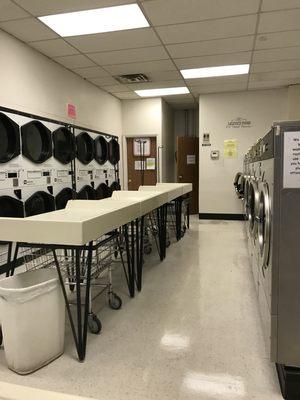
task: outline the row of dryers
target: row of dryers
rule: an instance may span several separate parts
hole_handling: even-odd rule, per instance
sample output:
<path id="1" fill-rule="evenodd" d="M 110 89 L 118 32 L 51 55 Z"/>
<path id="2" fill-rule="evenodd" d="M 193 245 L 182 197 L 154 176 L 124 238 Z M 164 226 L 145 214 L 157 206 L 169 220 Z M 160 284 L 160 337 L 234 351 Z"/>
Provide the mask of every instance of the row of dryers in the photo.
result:
<path id="1" fill-rule="evenodd" d="M 245 218 L 245 227 L 254 280 L 258 298 L 264 334 L 272 362 L 276 362 L 282 387 L 286 387 L 286 377 L 290 374 L 298 374 L 296 381 L 299 386 L 299 397 L 292 398 L 300 398 L 300 376 L 298 368 L 300 364 L 300 289 L 299 247 L 300 227 L 300 121 L 288 121 L 274 124 L 269 132 L 252 147 L 245 156 L 243 170 L 236 175 L 234 182 L 235 189 L 238 196 L 242 201 Z"/>
<path id="2" fill-rule="evenodd" d="M 116 138 L 96 132 L 80 129 L 69 125 L 43 119 L 31 118 L 23 113 L 6 112 L 0 112 L 0 216 L 15 217 L 29 216 L 64 208 L 68 200 L 76 198 L 83 199 L 101 199 L 110 196 L 113 190 L 119 189 L 118 166 L 120 155 L 119 145 Z"/>

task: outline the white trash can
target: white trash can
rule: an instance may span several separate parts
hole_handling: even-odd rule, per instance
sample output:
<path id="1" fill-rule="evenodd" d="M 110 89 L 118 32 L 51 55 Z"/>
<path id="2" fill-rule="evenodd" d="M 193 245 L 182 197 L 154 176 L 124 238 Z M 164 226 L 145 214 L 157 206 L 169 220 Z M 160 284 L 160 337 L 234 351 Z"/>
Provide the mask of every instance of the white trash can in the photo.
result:
<path id="1" fill-rule="evenodd" d="M 28 374 L 42 367 L 61 355 L 64 349 L 65 323 L 65 305 L 56 270 L 46 269 L 40 269 L 17 274 L 11 277 L 0 280 L 0 311 L 3 336 L 3 343 L 8 367 L 19 374 Z"/>

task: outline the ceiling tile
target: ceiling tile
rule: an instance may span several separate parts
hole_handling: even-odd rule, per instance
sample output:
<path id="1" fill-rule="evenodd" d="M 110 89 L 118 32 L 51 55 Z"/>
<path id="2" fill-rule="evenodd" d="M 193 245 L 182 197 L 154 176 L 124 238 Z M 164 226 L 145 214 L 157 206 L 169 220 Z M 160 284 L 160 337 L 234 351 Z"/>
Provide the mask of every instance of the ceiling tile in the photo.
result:
<path id="1" fill-rule="evenodd" d="M 54 58 L 54 60 L 68 68 L 73 69 L 83 67 L 96 66 L 93 62 L 83 55 L 71 55 L 73 56 L 68 56 L 58 57 Z"/>
<path id="2" fill-rule="evenodd" d="M 58 35 L 55 33 L 45 25 L 34 18 L 25 18 L 27 19 L 22 19 L 4 22 L 0 23 L 0 28 L 14 36 L 25 42 L 30 42 L 36 40 L 36 39 L 43 40 L 55 38 L 58 38 Z"/>
<path id="3" fill-rule="evenodd" d="M 174 59 L 175 64 L 177 65 L 179 69 L 184 69 L 205 67 L 216 66 L 228 65 L 249 63 L 251 59 L 251 52 L 241 52 L 243 53 L 238 53 L 219 55 L 208 56 L 187 58 L 178 59 Z"/>
<path id="4" fill-rule="evenodd" d="M 1 0 L 0 5 L 0 21 L 7 21 L 9 20 L 30 17 L 30 15 L 25 11 L 23 9 L 19 7 L 9 0 Z"/>
<path id="5" fill-rule="evenodd" d="M 145 73 L 155 71 L 164 71 L 175 70 L 175 67 L 171 60 L 161 60 L 159 61 L 155 61 L 136 63 L 132 63 L 120 65 L 105 66 L 105 69 L 112 74 L 116 75 L 120 74 L 141 73 Z"/>
<path id="6" fill-rule="evenodd" d="M 300 31 L 289 31 L 272 33 L 262 34 L 258 35 L 256 39 L 255 49 L 259 49 L 278 48 L 283 47 L 300 46 Z"/>
<path id="7" fill-rule="evenodd" d="M 260 63 L 252 64 L 250 69 L 251 73 L 258 72 L 280 71 L 299 70 L 300 70 L 300 59 L 296 60 L 283 61 Z"/>
<path id="8" fill-rule="evenodd" d="M 249 82 L 248 86 L 248 90 L 267 89 L 271 89 L 283 87 L 286 87 L 290 84 L 286 81 L 268 81 L 264 82 Z"/>
<path id="9" fill-rule="evenodd" d="M 176 70 L 172 70 L 170 71 L 153 71 L 147 72 L 147 77 L 152 81 L 164 81 L 173 80 L 182 79 L 182 77 L 180 73 Z"/>
<path id="10" fill-rule="evenodd" d="M 121 84 L 115 84 L 117 85 L 102 86 L 102 88 L 106 91 L 110 93 L 115 93 L 128 92 L 129 88 L 125 85 Z"/>
<path id="11" fill-rule="evenodd" d="M 182 78 L 181 80 L 164 81 L 156 82 L 140 83 L 127 85 L 133 90 L 139 90 L 157 88 L 165 88 L 182 86 L 186 86 L 186 85 Z"/>
<path id="12" fill-rule="evenodd" d="M 132 3 L 132 0 L 69 0 L 15 0 L 18 4 L 34 15 L 37 16 L 53 14 L 67 12 L 84 10 L 124 4 Z"/>
<path id="13" fill-rule="evenodd" d="M 109 74 L 100 67 L 98 66 L 94 66 L 96 67 L 88 67 L 73 69 L 74 72 L 81 76 L 85 78 L 95 78 L 110 77 L 110 74 Z"/>
<path id="14" fill-rule="evenodd" d="M 206 41 L 185 43 L 169 45 L 166 46 L 171 56 L 175 58 L 191 57 L 196 56 L 211 55 L 218 54 L 231 53 L 243 51 L 247 51 L 252 50 L 253 45 L 254 35 L 250 35 L 237 38 L 221 39 Z"/>
<path id="15" fill-rule="evenodd" d="M 300 70 L 297 70 L 293 71 L 273 71 L 269 72 L 253 73 L 250 76 L 250 77 L 249 81 L 254 82 L 278 81 L 282 80 L 281 81 L 285 80 L 291 83 L 295 83 L 299 82 L 300 78 Z"/>
<path id="16" fill-rule="evenodd" d="M 132 62 L 133 60 L 136 62 L 156 60 L 169 59 L 169 57 L 163 46 L 157 46 L 153 47 L 134 49 L 121 50 L 109 52 L 93 53 L 89 53 L 89 58 L 90 58 L 100 65 L 108 65 L 128 63 Z"/>
<path id="17" fill-rule="evenodd" d="M 300 57 L 300 47 L 289 47 L 287 48 L 274 49 L 264 50 L 257 50 L 253 52 L 253 63 L 264 62 L 268 62 L 284 60 L 291 59 L 299 59 Z"/>
<path id="18" fill-rule="evenodd" d="M 229 37 L 234 37 L 254 34 L 257 16 L 255 15 L 250 15 L 248 16 L 236 17 L 216 20 L 175 25 L 156 27 L 157 31 L 164 43 L 168 44 L 207 40 L 214 39 L 219 39 Z"/>
<path id="19" fill-rule="evenodd" d="M 231 91 L 243 91 L 247 89 L 247 83 L 227 83 L 229 84 L 224 83 L 226 84 L 221 84 L 217 85 L 213 84 L 214 85 L 209 85 L 196 88 L 193 89 L 193 94 L 196 95 L 208 93 L 233 92 Z"/>
<path id="20" fill-rule="evenodd" d="M 122 100 L 129 100 L 136 99 L 140 99 L 140 96 L 139 96 L 133 92 L 122 92 L 120 93 L 114 93 L 114 97 L 115 96 Z"/>
<path id="21" fill-rule="evenodd" d="M 118 81 L 113 78 L 108 76 L 108 77 L 91 78 L 87 79 L 94 84 L 100 87 L 104 86 L 113 85 L 117 85 L 118 83 Z"/>
<path id="22" fill-rule="evenodd" d="M 283 31 L 290 30 L 295 30 L 299 29 L 300 9 L 293 9 L 295 10 L 275 11 L 276 12 L 262 13 L 260 17 L 258 29 L 258 33 L 271 32 Z"/>
<path id="23" fill-rule="evenodd" d="M 258 12 L 259 0 L 228 0 L 224 1 L 214 0 L 151 0 L 153 1 L 142 2 L 146 14 L 150 19 L 153 25 L 163 25 L 181 23 L 227 17 L 254 13 Z"/>
<path id="24" fill-rule="evenodd" d="M 262 11 L 269 11 L 282 9 L 286 9 L 299 8 L 300 6 L 300 0 L 263 0 L 262 7 Z"/>
<path id="25" fill-rule="evenodd" d="M 49 40 L 34 42 L 29 43 L 31 47 L 35 48 L 35 49 L 44 54 L 50 57 L 55 57 L 71 55 L 78 54 L 79 52 L 67 43 L 62 39 L 51 39 L 53 40 Z"/>
<path id="26" fill-rule="evenodd" d="M 161 44 L 152 28 L 143 28 L 139 29 L 96 34 L 64 38 L 66 41 L 73 45 L 82 52 L 87 53 L 125 49 L 143 47 L 156 46 Z"/>

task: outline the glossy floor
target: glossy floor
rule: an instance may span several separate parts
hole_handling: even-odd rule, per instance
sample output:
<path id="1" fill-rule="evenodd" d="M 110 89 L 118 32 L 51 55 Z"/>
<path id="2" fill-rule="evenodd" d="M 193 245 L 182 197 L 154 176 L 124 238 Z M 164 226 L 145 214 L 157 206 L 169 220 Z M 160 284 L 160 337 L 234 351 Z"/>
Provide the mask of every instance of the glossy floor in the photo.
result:
<path id="1" fill-rule="evenodd" d="M 29 376 L 18 376 L 5 368 L 4 351 L 0 351 L 0 381 L 8 382 L 99 399 L 142 400 L 181 400 L 186 399 L 213 400 L 217 399 L 274 400 L 281 398 L 274 367 L 268 360 L 264 346 L 258 307 L 248 259 L 242 222 L 225 222 L 203 221 L 193 218 L 190 230 L 182 240 L 168 249 L 167 259 L 160 264 L 155 253 L 146 261 L 143 291 L 133 299 L 129 299 L 125 290 L 123 277 L 117 277 L 116 291 L 123 297 L 124 305 L 120 311 L 109 310 L 102 299 L 97 306 L 103 325 L 103 331 L 100 336 L 89 335 L 86 363 L 81 364 L 76 361 L 73 344 L 68 332 L 66 351 L 63 356 L 46 367 Z"/>

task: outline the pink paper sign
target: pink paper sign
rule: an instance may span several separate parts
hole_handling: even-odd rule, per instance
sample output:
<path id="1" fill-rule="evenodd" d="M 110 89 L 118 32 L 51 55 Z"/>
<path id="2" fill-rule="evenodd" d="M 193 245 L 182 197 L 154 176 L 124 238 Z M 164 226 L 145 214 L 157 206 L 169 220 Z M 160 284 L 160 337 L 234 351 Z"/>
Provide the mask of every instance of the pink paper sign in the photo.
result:
<path id="1" fill-rule="evenodd" d="M 69 118 L 76 119 L 76 106 L 72 104 L 67 104 L 67 113 Z"/>

